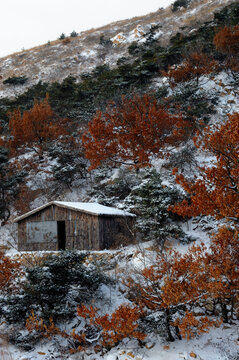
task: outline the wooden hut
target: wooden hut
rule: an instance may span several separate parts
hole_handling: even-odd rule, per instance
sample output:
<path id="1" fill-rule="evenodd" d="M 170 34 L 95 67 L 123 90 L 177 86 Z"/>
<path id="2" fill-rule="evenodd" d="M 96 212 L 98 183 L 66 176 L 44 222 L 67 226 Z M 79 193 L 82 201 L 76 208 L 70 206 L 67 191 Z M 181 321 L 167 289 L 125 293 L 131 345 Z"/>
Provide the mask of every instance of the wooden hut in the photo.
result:
<path id="1" fill-rule="evenodd" d="M 90 250 L 99 250 L 111 248 L 115 248 L 122 245 L 126 245 L 135 241 L 134 225 L 135 219 L 134 215 L 118 209 L 101 205 L 97 203 L 69 202 L 52 201 L 25 214 L 15 219 L 15 221 L 18 225 L 18 251 L 25 251 L 48 250 L 63 250 L 67 249 Z"/>

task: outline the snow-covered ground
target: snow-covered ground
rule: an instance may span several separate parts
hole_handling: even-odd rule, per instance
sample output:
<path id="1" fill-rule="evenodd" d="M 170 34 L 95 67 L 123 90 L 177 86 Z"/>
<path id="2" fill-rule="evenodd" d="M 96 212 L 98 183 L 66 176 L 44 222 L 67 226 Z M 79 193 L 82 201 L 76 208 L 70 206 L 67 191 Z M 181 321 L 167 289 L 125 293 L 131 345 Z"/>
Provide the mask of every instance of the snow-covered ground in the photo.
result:
<path id="1" fill-rule="evenodd" d="M 28 351 L 24 351 L 8 343 L 4 340 L 4 336 L 1 340 L 0 357 L 1 360 L 46 360 L 63 359 L 75 360 L 79 359 L 90 360 L 165 360 L 178 360 L 182 359 L 189 360 L 195 358 L 201 360 L 238 360 L 239 342 L 239 322 L 234 321 L 234 324 L 223 324 L 217 328 L 213 328 L 208 332 L 189 340 L 175 340 L 175 342 L 169 342 L 159 335 L 153 334 L 147 336 L 144 347 L 139 347 L 138 343 L 134 340 L 126 340 L 103 355 L 94 352 L 94 350 L 89 348 L 81 353 L 71 354 L 63 351 L 63 347 L 67 344 L 66 340 L 56 337 L 51 340 L 45 339 L 36 344 L 33 350 Z M 108 262 L 117 262 L 117 270 L 111 270 L 111 275 L 119 279 L 125 276 L 127 268 L 127 275 L 133 269 L 145 266 L 145 259 L 149 260 L 153 258 L 154 254 L 151 242 L 146 242 L 139 245 L 132 245 L 119 250 L 107 250 L 100 252 L 92 252 L 92 254 L 102 257 L 106 257 Z M 104 296 L 102 300 L 97 300 L 94 306 L 99 307 L 102 313 L 110 313 L 116 309 L 120 304 L 128 302 L 122 291 L 119 291 L 119 286 L 111 287 L 107 285 L 102 285 L 100 290 Z M 65 330 L 71 330 L 75 325 L 75 319 L 70 323 L 61 324 Z M 7 324 L 1 324 L 0 329 L 0 333 L 5 335 Z M 22 335 L 26 334 L 27 330 L 22 330 Z M 186 250 L 189 245 L 184 245 Z M 45 251 L 40 254 L 45 256 Z M 180 249 L 183 251 L 183 244 Z"/>
<path id="2" fill-rule="evenodd" d="M 0 324 L 0 332 L 3 336 L 0 340 L 0 360 L 41 360 L 68 359 L 75 360 L 79 359 L 92 360 L 104 359 L 109 360 L 170 360 L 191 359 L 195 358 L 201 360 L 239 360 L 239 333 L 238 322 L 233 324 L 225 324 L 191 340 L 177 340 L 171 344 L 161 337 L 154 335 L 148 336 L 145 347 L 140 348 L 135 341 L 124 342 L 107 353 L 103 357 L 90 350 L 74 355 L 60 353 L 57 340 L 51 341 L 44 339 L 31 351 L 23 351 L 3 340 L 7 324 Z M 26 86 L 34 85 L 40 80 L 60 80 L 63 73 L 65 78 L 68 73 L 79 74 L 100 64 L 98 56 L 101 49 L 99 43 L 80 48 L 78 43 L 72 42 L 70 52 L 61 44 L 53 44 L 49 47 L 42 48 L 42 54 L 46 51 L 51 51 L 52 55 L 47 57 L 49 62 L 45 64 L 45 58 L 41 61 L 37 61 L 40 51 L 34 50 L 0 60 L 4 76 L 8 76 L 15 65 L 14 61 L 20 57 L 28 59 L 19 64 L 24 74 L 33 71 L 31 78 Z M 215 114 L 211 115 L 209 124 L 219 123 L 227 119 L 227 115 L 239 111 L 239 91 L 232 83 L 228 74 L 222 72 L 213 78 L 203 77 L 200 81 L 200 89 L 213 94 L 220 94 Z M 149 242 L 112 251 L 108 250 L 91 253 L 108 258 L 113 263 L 117 264 L 111 274 L 120 280 L 126 271 L 149 264 L 156 254 L 152 251 L 152 243 Z M 119 53 L 109 52 L 106 57 L 110 65 L 114 65 L 120 56 L 128 54 L 126 46 L 133 41 L 144 42 L 146 33 L 154 23 L 139 25 L 128 31 L 121 31 L 115 26 L 111 39 L 115 46 L 122 49 Z M 210 232 L 219 225 L 210 218 L 189 220 L 181 224 L 185 233 L 195 238 L 197 242 L 203 241 L 206 246 L 210 246 Z M 7 247 L 11 244 L 7 254 L 12 257 L 22 256 L 16 249 L 17 238 L 15 225 L 10 224 L 0 227 L 0 245 Z M 105 302 L 100 304 L 102 310 L 110 312 L 119 305 L 128 301 L 117 287 L 113 289 L 103 285 L 101 289 L 104 296 Z M 77 185 L 77 180 L 71 190 L 63 193 L 58 200 L 65 201 L 84 201 L 87 196 L 87 183 L 82 186 Z M 45 164 L 38 172 L 28 179 L 28 186 L 37 189 L 49 179 L 49 164 Z M 26 90 L 25 87 L 17 86 L 13 88 L 5 86 L 0 89 L 0 97 L 15 96 Z M 163 184 L 168 185 L 173 181 L 167 177 L 167 172 L 163 170 L 164 160 L 158 159 L 153 162 L 153 166 L 158 170 L 162 170 Z M 208 154 L 196 153 L 195 159 L 199 165 L 208 165 L 215 160 Z M 200 10 L 196 7 L 187 13 L 180 12 L 176 20 L 179 24 L 189 16 L 193 16 Z M 184 254 L 188 250 L 188 246 L 175 241 L 169 245 Z M 153 89 L 167 85 L 167 79 L 160 77 L 154 80 Z M 44 204 L 46 198 L 42 197 L 37 199 L 32 205 L 33 208 Z M 172 24 L 167 27 L 167 37 L 173 35 Z M 155 38 L 160 38 L 162 34 L 160 27 L 155 34 Z M 65 56 L 67 65 L 63 62 L 59 64 L 58 59 Z M 37 63 L 37 70 L 31 70 L 32 63 Z M 117 179 L 117 171 L 111 176 L 111 180 Z M 201 10 L 207 4 L 199 4 Z M 41 252 L 38 257 L 47 253 Z M 69 329 L 73 324 L 66 325 Z M 223 5 L 223 0 L 217 3 Z M 101 34 L 99 30 L 97 41 Z"/>
<path id="3" fill-rule="evenodd" d="M 238 360 L 238 354 L 239 345 L 238 336 L 238 326 L 234 325 L 228 325 L 215 329 L 211 329 L 209 333 L 206 333 L 197 338 L 188 341 L 186 340 L 176 341 L 173 343 L 169 343 L 157 337 L 153 337 L 148 339 L 146 346 L 142 348 L 138 348 L 136 343 L 132 341 L 121 345 L 105 354 L 103 357 L 95 353 L 91 353 L 88 351 L 72 355 L 61 354 L 56 351 L 53 344 L 45 340 L 38 345 L 34 351 L 27 352 L 23 352 L 8 344 L 2 341 L 0 352 L 0 356 L 1 360 L 52 360 L 56 359 L 83 360 L 157 360 L 190 360 L 194 359 L 203 360 Z"/>

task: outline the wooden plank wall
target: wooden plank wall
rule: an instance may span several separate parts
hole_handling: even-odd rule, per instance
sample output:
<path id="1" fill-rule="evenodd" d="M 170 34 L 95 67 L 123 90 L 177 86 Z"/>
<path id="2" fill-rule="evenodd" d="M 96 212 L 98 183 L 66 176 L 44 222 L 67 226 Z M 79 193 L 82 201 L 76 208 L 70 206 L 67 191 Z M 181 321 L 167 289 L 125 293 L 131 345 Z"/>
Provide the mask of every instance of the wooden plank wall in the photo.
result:
<path id="1" fill-rule="evenodd" d="M 66 229 L 66 249 L 91 250 L 98 250 L 121 247 L 135 242 L 134 224 L 135 220 L 134 217 L 120 216 L 98 216 L 52 205 L 18 222 L 18 247 L 19 251 L 58 250 L 58 242 L 33 242 L 31 243 L 27 241 L 27 222 L 58 221 L 65 221 Z"/>
<path id="2" fill-rule="evenodd" d="M 125 246 L 129 244 L 132 244 L 136 242 L 136 234 L 134 229 L 135 227 L 135 218 L 128 216 L 112 216 L 114 217 L 106 216 L 99 216 L 100 242 L 100 249 L 103 250 L 103 249 L 118 248 L 121 246 Z"/>
<path id="3" fill-rule="evenodd" d="M 66 249 L 93 250 L 99 250 L 99 235 L 98 216 L 90 214 L 82 213 L 77 211 L 52 205 L 18 222 L 18 247 L 19 251 L 44 250 L 58 250 L 58 244 L 49 242 L 47 243 L 43 242 L 39 243 L 31 243 L 27 242 L 27 232 L 26 225 L 28 222 L 45 221 L 65 221 L 66 227 Z"/>
<path id="4" fill-rule="evenodd" d="M 18 250 L 21 251 L 38 251 L 43 250 L 56 251 L 57 249 L 57 243 L 55 242 L 44 242 L 36 243 L 38 242 L 31 243 L 27 242 L 27 221 L 25 220 L 24 222 L 24 220 L 18 223 Z"/>

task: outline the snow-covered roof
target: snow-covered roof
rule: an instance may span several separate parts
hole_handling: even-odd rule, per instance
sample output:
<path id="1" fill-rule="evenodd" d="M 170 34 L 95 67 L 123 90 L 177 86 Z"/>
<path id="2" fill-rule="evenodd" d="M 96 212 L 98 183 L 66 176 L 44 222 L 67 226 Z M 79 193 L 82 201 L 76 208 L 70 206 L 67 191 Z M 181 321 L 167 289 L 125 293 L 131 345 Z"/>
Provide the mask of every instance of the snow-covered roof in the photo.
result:
<path id="1" fill-rule="evenodd" d="M 116 208 L 105 206 L 95 202 L 90 203 L 82 202 L 71 202 L 57 201 L 53 201 L 26 213 L 18 217 L 14 220 L 14 222 L 18 222 L 23 219 L 27 217 L 52 205 L 56 205 L 57 206 L 74 210 L 99 216 L 99 215 L 118 216 L 135 216 L 135 215 L 125 211 Z"/>

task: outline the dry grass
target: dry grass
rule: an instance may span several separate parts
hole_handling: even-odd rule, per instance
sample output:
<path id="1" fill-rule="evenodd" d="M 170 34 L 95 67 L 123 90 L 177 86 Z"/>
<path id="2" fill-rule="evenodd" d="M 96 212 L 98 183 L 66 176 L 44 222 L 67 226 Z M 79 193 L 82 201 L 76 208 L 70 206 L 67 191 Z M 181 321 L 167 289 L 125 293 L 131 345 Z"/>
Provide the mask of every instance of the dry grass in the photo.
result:
<path id="1" fill-rule="evenodd" d="M 31 252 L 26 252 L 18 253 L 13 256 L 14 260 L 19 261 L 22 265 L 23 266 L 30 267 L 37 266 L 41 266 L 46 259 L 51 255 L 59 256 L 60 252 L 56 251 L 46 251 L 48 252 L 42 251 L 44 252 L 38 251 L 33 251 Z M 111 262 L 115 263 L 115 256 L 120 256 L 125 257 L 125 255 L 123 252 L 122 254 L 120 250 L 112 253 L 110 251 L 109 253 L 105 252 L 93 252 L 87 256 L 85 260 L 85 264 L 88 265 L 91 263 L 104 263 L 108 264 Z"/>
<path id="2" fill-rule="evenodd" d="M 58 253 L 56 252 L 45 252 L 35 251 L 37 252 L 31 251 L 33 252 L 25 253 L 19 253 L 14 256 L 14 260 L 15 260 L 21 263 L 22 266 L 27 267 L 41 266 L 46 259 L 51 255 L 54 255 L 55 253 L 56 257 Z"/>
<path id="3" fill-rule="evenodd" d="M 111 38 L 122 32 L 126 34 L 133 30 L 139 25 L 143 27 L 151 23 L 158 23 L 164 31 L 164 35 L 161 41 L 161 45 L 166 45 L 171 37 L 178 32 L 188 31 L 213 18 L 213 13 L 217 10 L 235 1 L 236 0 L 225 0 L 221 4 L 218 0 L 214 0 L 212 3 L 207 0 L 194 0 L 187 9 L 182 9 L 176 12 L 172 12 L 171 6 L 146 15 L 119 21 L 98 28 L 94 28 L 81 32 L 76 38 L 66 38 L 65 41 L 57 40 L 22 51 L 13 54 L 0 59 L 0 64 L 2 80 L 0 83 L 0 90 L 4 91 L 7 96 L 15 96 L 16 92 L 21 93 L 40 80 L 44 82 L 61 81 L 70 74 L 77 77 L 82 73 L 88 71 L 92 68 L 103 63 L 105 56 L 110 56 L 115 64 L 119 56 L 127 56 L 127 50 L 128 44 L 124 44 L 117 48 L 107 49 L 107 54 L 102 57 L 102 49 L 98 46 L 101 34 Z M 14 76 L 21 76 L 26 75 L 29 80 L 25 85 L 16 87 L 9 85 L 3 85 L 3 79 Z M 91 56 L 87 58 L 81 58 L 81 51 L 95 51 L 95 56 Z M 195 9 L 197 9 L 196 13 L 190 13 Z M 183 26 L 187 29 L 182 30 Z"/>
<path id="4" fill-rule="evenodd" d="M 1 244 L 0 244 L 0 252 L 5 252 L 11 248 L 7 245 Z"/>

